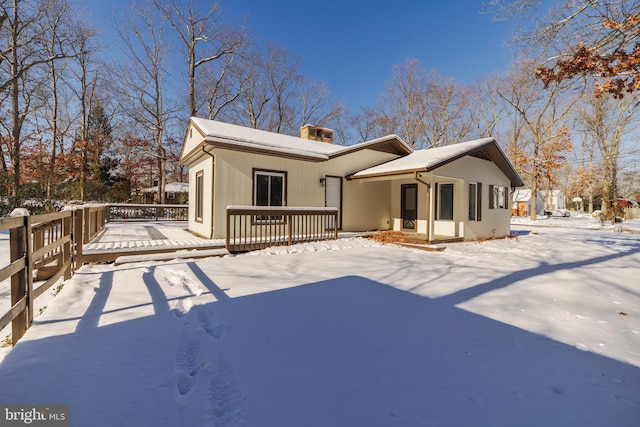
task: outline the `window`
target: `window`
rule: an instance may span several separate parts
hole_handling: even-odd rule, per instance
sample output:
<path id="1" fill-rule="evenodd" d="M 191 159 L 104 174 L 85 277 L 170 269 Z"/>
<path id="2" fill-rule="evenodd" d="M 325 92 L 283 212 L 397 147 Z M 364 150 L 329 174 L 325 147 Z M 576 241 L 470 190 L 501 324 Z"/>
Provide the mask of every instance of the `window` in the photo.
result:
<path id="1" fill-rule="evenodd" d="M 199 222 L 203 222 L 203 205 L 204 183 L 204 175 L 202 171 L 196 173 L 195 198 L 195 221 Z"/>
<path id="2" fill-rule="evenodd" d="M 469 215 L 468 217 L 470 221 L 481 221 L 482 201 L 482 183 L 469 183 Z"/>
<path id="3" fill-rule="evenodd" d="M 508 188 L 503 186 L 498 186 L 490 185 L 489 191 L 490 201 L 489 209 L 509 209 L 509 206 L 507 202 Z"/>
<path id="4" fill-rule="evenodd" d="M 255 206 L 286 206 L 286 172 L 258 170 L 254 169 L 254 181 L 253 185 L 254 199 L 253 201 Z M 272 220 L 281 221 L 285 218 L 281 215 L 278 216 L 257 216 L 256 221 L 263 221 Z"/>
<path id="5" fill-rule="evenodd" d="M 437 220 L 453 220 L 453 211 L 454 189 L 454 183 L 447 183 L 445 184 L 438 184 L 437 195 Z"/>
<path id="6" fill-rule="evenodd" d="M 286 206 L 286 172 L 254 170 L 254 206 Z"/>

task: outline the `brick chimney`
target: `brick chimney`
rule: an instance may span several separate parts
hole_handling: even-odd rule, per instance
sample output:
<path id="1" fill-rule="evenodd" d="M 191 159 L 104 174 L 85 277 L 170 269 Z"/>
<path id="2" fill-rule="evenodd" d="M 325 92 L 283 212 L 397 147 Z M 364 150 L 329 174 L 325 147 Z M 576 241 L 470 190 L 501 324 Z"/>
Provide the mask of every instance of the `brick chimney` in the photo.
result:
<path id="1" fill-rule="evenodd" d="M 332 144 L 333 130 L 329 129 L 318 127 L 311 125 L 305 125 L 300 128 L 300 138 L 307 139 Z"/>

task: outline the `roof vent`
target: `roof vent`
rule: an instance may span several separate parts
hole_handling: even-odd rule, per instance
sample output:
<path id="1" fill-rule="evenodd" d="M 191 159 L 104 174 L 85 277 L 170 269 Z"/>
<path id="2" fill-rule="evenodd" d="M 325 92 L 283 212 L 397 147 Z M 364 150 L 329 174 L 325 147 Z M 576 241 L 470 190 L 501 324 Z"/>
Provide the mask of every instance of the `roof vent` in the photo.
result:
<path id="1" fill-rule="evenodd" d="M 328 129 L 311 125 L 305 125 L 300 128 L 300 138 L 307 139 L 332 144 L 333 131 L 330 129 Z"/>

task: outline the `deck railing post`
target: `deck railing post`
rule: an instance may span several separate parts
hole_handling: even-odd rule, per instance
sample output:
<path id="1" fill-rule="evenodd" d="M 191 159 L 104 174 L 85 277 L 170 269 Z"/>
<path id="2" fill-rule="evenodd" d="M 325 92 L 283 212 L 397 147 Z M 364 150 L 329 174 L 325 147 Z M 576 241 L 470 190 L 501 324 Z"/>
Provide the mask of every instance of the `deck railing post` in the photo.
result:
<path id="1" fill-rule="evenodd" d="M 61 222 L 62 226 L 62 234 L 61 238 L 70 237 L 69 241 L 63 245 L 62 250 L 62 258 L 61 265 L 65 265 L 69 261 L 69 267 L 65 269 L 64 276 L 64 280 L 68 280 L 71 278 L 73 267 L 72 255 L 73 247 L 73 243 L 71 237 L 73 234 L 73 213 L 72 208 L 64 208 L 63 211 L 68 211 L 68 216 L 63 217 Z"/>
<path id="2" fill-rule="evenodd" d="M 18 303 L 22 298 L 26 296 L 26 307 L 12 322 L 12 340 L 14 344 L 23 336 L 31 322 L 32 318 L 33 304 L 31 296 L 33 283 L 32 281 L 31 248 L 31 223 L 29 213 L 25 208 L 17 208 L 9 215 L 12 217 L 18 217 L 22 216 L 24 220 L 22 226 L 10 230 L 10 260 L 12 263 L 24 257 L 25 263 L 25 267 L 21 272 L 14 274 L 11 278 L 11 302 L 12 306 Z"/>
<path id="3" fill-rule="evenodd" d="M 75 269 L 79 269 L 83 263 L 83 237 L 84 209 L 80 207 L 76 207 L 73 211 L 74 219 L 74 225 L 72 238 L 75 249 L 74 251 L 75 255 Z"/>
<path id="4" fill-rule="evenodd" d="M 226 214 L 226 230 L 225 247 L 227 251 L 231 252 L 230 247 L 230 236 L 231 222 L 230 224 L 231 213 L 229 209 L 227 207 Z"/>
<path id="5" fill-rule="evenodd" d="M 287 213 L 284 217 L 287 222 L 288 243 L 288 247 L 292 245 L 293 237 L 292 215 Z"/>
<path id="6" fill-rule="evenodd" d="M 84 244 L 89 243 L 90 237 L 89 239 L 90 233 L 90 217 L 89 213 L 90 209 L 89 207 L 83 207 L 82 210 L 82 231 L 83 229 L 82 238 L 82 244 Z"/>

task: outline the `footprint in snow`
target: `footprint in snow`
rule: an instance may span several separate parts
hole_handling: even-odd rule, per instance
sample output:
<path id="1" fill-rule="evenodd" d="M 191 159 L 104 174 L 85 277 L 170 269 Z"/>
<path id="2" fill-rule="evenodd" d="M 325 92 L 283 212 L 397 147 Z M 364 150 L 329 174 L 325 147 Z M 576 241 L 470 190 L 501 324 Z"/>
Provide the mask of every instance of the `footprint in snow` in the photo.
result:
<path id="1" fill-rule="evenodd" d="M 197 375 L 200 369 L 200 362 L 199 358 L 201 343 L 196 340 L 192 340 L 183 348 L 179 351 L 176 357 L 177 383 L 177 387 L 180 394 L 183 395 L 189 393 L 195 384 L 197 379 Z"/>
<path id="2" fill-rule="evenodd" d="M 223 331 L 223 324 L 217 323 L 213 314 L 209 312 L 206 308 L 200 307 L 197 313 L 197 317 L 200 325 L 210 337 L 217 339 L 221 338 Z"/>

